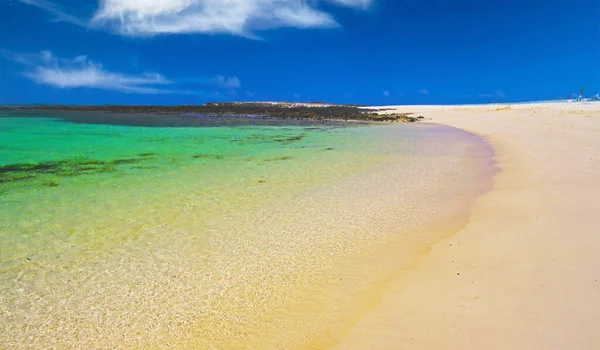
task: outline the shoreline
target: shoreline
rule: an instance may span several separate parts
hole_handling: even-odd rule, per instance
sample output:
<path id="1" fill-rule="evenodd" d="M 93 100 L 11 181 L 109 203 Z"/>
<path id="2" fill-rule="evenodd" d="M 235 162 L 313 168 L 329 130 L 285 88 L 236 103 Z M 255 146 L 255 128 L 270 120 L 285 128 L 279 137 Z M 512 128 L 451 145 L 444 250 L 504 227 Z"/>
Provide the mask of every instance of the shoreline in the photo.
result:
<path id="1" fill-rule="evenodd" d="M 402 273 L 431 242 L 439 239 L 440 230 L 423 230 L 424 226 L 465 214 L 479 170 L 475 157 L 482 147 L 473 135 L 456 129 L 425 124 L 389 125 L 343 129 L 324 129 L 299 138 L 307 131 L 280 129 L 257 139 L 271 147 L 249 159 L 232 156 L 256 148 L 257 133 L 243 128 L 233 135 L 226 129 L 205 130 L 208 134 L 197 134 L 198 129 L 179 130 L 170 143 L 163 138 L 176 130 L 117 128 L 78 125 L 70 131 L 58 121 L 52 121 L 50 134 L 33 128 L 14 128 L 37 131 L 46 141 L 54 133 L 87 139 L 76 147 L 80 153 L 102 140 L 102 152 L 87 155 L 111 164 L 126 161 L 123 169 L 81 182 L 87 175 L 58 180 L 59 186 L 32 188 L 33 197 L 24 192 L 6 194 L 16 201 L 12 207 L 29 209 L 16 215 L 7 207 L 2 218 L 38 218 L 35 223 L 7 221 L 6 226 L 21 234 L 10 235 L 23 239 L 8 271 L 4 274 L 3 295 L 18 304 L 0 303 L 9 318 L 0 326 L 9 330 L 3 338 L 14 347 L 25 344 L 77 346 L 147 347 L 153 344 L 176 344 L 196 348 L 224 347 L 287 348 L 332 347 L 345 332 L 348 319 L 350 326 L 377 303 L 381 278 Z M 137 161 L 131 166 L 159 166 L 130 176 L 119 176 L 131 158 Z M 221 154 L 224 170 L 201 181 L 200 170 L 205 174 Z M 49 169 L 58 176 L 77 169 L 77 163 L 57 163 Z M 227 143 L 198 149 L 197 139 L 212 139 Z M 61 157 L 69 153 L 69 146 L 56 154 Z M 135 154 L 154 157 L 138 159 Z M 53 149 L 53 142 L 42 149 Z M 44 160 L 48 152 L 39 153 Z"/>
<path id="2" fill-rule="evenodd" d="M 417 195 L 412 183 L 402 183 L 402 167 L 374 170 L 369 177 L 360 176 L 312 191 L 287 204 L 257 209 L 249 227 L 269 228 L 271 234 L 257 240 L 259 245 L 249 247 L 246 240 L 228 241 L 214 236 L 217 251 L 232 251 L 258 257 L 264 252 L 309 245 L 312 257 L 323 247 L 343 252 L 363 248 L 379 239 L 362 258 L 335 262 L 323 257 L 330 275 L 317 276 L 301 273 L 305 285 L 281 294 L 287 286 L 272 292 L 287 299 L 264 309 L 272 328 L 262 326 L 247 334 L 243 327 L 229 329 L 246 335 L 237 344 L 276 345 L 267 341 L 278 339 L 300 348 L 338 348 L 343 349 L 384 348 L 569 348 L 594 348 L 600 344 L 596 331 L 600 326 L 600 276 L 594 269 L 600 262 L 597 253 L 600 243 L 594 228 L 600 227 L 600 212 L 594 202 L 600 195 L 596 182 L 600 171 L 600 110 L 593 105 L 531 104 L 500 108 L 493 106 L 428 106 L 385 107 L 389 113 L 402 112 L 404 108 L 424 115 L 429 121 L 411 126 L 434 132 L 427 137 L 436 141 L 439 149 L 448 148 L 443 127 L 475 137 L 485 145 L 473 146 L 461 161 L 488 160 L 487 166 L 495 168 L 493 185 L 476 192 L 472 184 L 482 185 L 472 173 L 451 173 L 453 154 L 447 153 L 445 162 L 434 153 L 427 154 L 426 175 L 440 181 L 428 181 L 421 195 Z M 453 201 L 444 202 L 444 194 L 436 193 L 454 185 L 458 175 L 473 177 Z M 290 281 L 297 280 L 299 268 L 288 270 L 291 254 L 296 250 L 289 250 L 287 255 L 273 255 L 266 259 L 289 272 Z M 397 139 L 402 125 L 373 126 Z M 235 226 L 218 221 L 212 225 L 235 233 Z M 205 338 L 198 333 L 199 339 L 181 338 L 182 344 L 195 344 Z M 300 254 L 294 264 L 301 266 L 313 261 Z M 480 153 L 486 146 L 493 149 L 491 160 Z M 414 227 L 401 216 L 412 217 L 418 225 L 409 231 L 401 229 Z M 313 306 L 320 303 L 332 308 L 329 313 Z M 324 231 L 331 237 L 306 234 Z M 347 198 L 346 204 L 336 203 L 334 198 Z M 329 206 L 340 214 L 321 211 Z M 231 314 L 242 315 L 229 303 Z M 393 154 L 401 149 L 389 148 L 386 154 Z M 277 331 L 277 337 L 270 339 L 266 334 Z M 305 215 L 318 221 L 305 223 Z M 318 281 L 320 287 L 315 289 L 311 282 Z M 230 278 L 243 279 L 241 275 L 233 274 Z M 259 218 L 269 218 L 268 225 Z M 357 290 L 356 294 L 339 292 Z"/>
<path id="3" fill-rule="evenodd" d="M 493 189 L 476 200 L 466 226 L 438 243 L 404 276 L 393 283 L 383 294 L 379 305 L 355 325 L 336 348 L 342 349 L 373 348 L 484 348 L 488 349 L 521 348 L 594 348 L 600 345 L 600 277 L 595 268 L 600 262 L 597 252 L 600 242 L 593 229 L 600 226 L 600 212 L 594 202 L 600 195 L 596 181 L 600 172 L 600 137 L 600 104 L 544 104 L 514 105 L 499 110 L 491 106 L 428 106 L 384 107 L 396 112 L 408 109 L 432 119 L 432 123 L 460 128 L 489 140 L 495 151 L 500 172 L 496 175 Z"/>

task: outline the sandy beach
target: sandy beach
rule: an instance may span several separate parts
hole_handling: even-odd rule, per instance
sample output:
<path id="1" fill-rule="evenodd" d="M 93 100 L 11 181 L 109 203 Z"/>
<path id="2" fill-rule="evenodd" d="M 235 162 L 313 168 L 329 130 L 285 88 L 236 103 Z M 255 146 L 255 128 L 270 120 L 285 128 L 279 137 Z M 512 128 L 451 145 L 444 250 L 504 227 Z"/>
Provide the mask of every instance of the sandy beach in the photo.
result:
<path id="1" fill-rule="evenodd" d="M 414 106 L 388 107 L 390 112 L 413 112 L 428 118 L 432 122 L 460 128 L 485 137 L 494 147 L 500 171 L 495 178 L 494 189 L 479 198 L 473 208 L 468 224 L 449 238 L 439 242 L 383 294 L 379 306 L 355 325 L 339 345 L 340 349 L 594 349 L 600 348 L 600 211 L 600 185 L 600 104 L 553 103 L 488 106 Z"/>
<path id="2" fill-rule="evenodd" d="M 343 128 L 284 126 L 277 128 L 144 129 L 76 124 L 50 120 L 19 119 L 13 123 L 33 123 L 27 128 L 6 127 L 4 140 L 15 139 L 13 156 L 37 154 L 44 173 L 16 158 L 4 170 L 15 179 L 2 198 L 13 205 L 2 207 L 0 225 L 6 243 L 0 252 L 5 262 L 0 287 L 1 340 L 10 348 L 79 347 L 128 348 L 174 348 L 399 349 L 594 349 L 600 347 L 599 206 L 595 204 L 600 195 L 600 104 L 562 104 L 385 107 L 388 113 L 409 112 L 426 117 L 424 123 L 377 125 Z M 25 137 L 51 144 L 30 142 L 31 147 L 57 153 L 20 150 Z M 74 143 L 76 150 L 99 150 L 86 160 L 70 149 Z M 13 129 L 56 138 L 14 134 Z"/>

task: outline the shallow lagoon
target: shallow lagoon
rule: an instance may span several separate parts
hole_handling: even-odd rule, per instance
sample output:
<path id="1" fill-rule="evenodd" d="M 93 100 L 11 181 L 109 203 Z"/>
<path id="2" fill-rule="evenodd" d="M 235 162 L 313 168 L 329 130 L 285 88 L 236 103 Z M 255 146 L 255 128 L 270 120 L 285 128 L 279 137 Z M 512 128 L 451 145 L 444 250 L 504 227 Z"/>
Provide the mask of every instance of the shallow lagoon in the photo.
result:
<path id="1" fill-rule="evenodd" d="M 3 315 L 1 341 L 11 347 L 136 347 L 193 346 L 206 348 L 331 346 L 347 325 L 374 302 L 369 296 L 379 281 L 392 275 L 438 235 L 421 232 L 439 222 L 452 222 L 464 215 L 471 200 L 489 184 L 491 154 L 482 141 L 459 130 L 430 125 L 354 125 L 350 124 L 244 125 L 209 127 L 149 127 L 72 122 L 53 115 L 8 115 L 5 111 L 0 124 L 0 311 Z"/>

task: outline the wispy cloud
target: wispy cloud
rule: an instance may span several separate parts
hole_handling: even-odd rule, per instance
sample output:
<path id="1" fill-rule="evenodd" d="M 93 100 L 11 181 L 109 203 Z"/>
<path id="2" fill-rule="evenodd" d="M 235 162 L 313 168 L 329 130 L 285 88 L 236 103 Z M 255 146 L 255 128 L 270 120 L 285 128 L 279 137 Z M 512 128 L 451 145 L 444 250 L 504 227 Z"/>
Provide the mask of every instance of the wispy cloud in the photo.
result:
<path id="1" fill-rule="evenodd" d="M 52 13 L 60 20 L 91 28 L 104 28 L 122 35 L 133 36 L 150 36 L 162 34 L 199 33 L 222 33 L 256 38 L 255 31 L 284 27 L 301 28 L 326 28 L 339 26 L 333 16 L 319 7 L 321 3 L 360 10 L 367 9 L 374 0 L 208 0 L 99 0 L 98 8 L 90 18 L 82 19 L 69 14 L 56 5 L 46 0 L 18 0 L 23 3 L 34 6 Z"/>
<path id="2" fill-rule="evenodd" d="M 42 9 L 51 13 L 55 16 L 55 21 L 62 21 L 69 22 L 76 25 L 83 27 L 88 27 L 88 21 L 78 18 L 65 12 L 56 5 L 50 2 L 43 0 L 17 0 L 22 3 L 36 7 Z"/>
<path id="3" fill-rule="evenodd" d="M 383 91 L 383 96 L 388 97 L 390 96 L 390 92 L 388 91 Z"/>
<path id="4" fill-rule="evenodd" d="M 329 2 L 338 4 L 340 5 L 349 7 L 366 9 L 367 8 L 371 5 L 373 1 L 371 0 L 330 0 Z"/>
<path id="5" fill-rule="evenodd" d="M 426 89 L 420 89 L 419 92 L 424 95 L 430 94 L 428 93 L 430 92 Z"/>
<path id="6" fill-rule="evenodd" d="M 237 89 L 241 87 L 241 82 L 238 77 L 234 76 L 229 77 L 218 75 L 220 76 L 216 76 L 211 79 L 210 83 L 220 88 L 235 89 Z"/>
<path id="7" fill-rule="evenodd" d="M 477 94 L 477 97 L 482 98 L 498 98 L 502 99 L 506 97 L 505 93 L 504 92 L 500 90 L 496 90 L 493 94 L 489 93 L 481 93 Z"/>
<path id="8" fill-rule="evenodd" d="M 56 57 L 52 52 L 48 51 L 32 54 L 13 53 L 3 50 L 2 55 L 25 66 L 24 76 L 38 84 L 47 85 L 62 89 L 81 88 L 91 88 L 143 94 L 178 93 L 190 94 L 195 92 L 169 89 L 164 87 L 173 85 L 172 81 L 157 73 L 145 73 L 137 75 L 132 75 L 108 71 L 102 65 L 91 60 L 86 56 L 78 56 L 72 59 Z"/>

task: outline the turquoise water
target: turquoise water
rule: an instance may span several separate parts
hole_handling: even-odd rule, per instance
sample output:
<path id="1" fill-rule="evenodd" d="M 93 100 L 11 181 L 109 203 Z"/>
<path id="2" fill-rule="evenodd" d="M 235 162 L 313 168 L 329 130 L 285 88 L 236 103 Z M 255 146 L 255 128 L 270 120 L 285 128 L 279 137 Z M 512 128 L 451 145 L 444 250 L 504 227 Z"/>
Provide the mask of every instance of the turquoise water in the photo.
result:
<path id="1" fill-rule="evenodd" d="M 49 118 L 0 118 L 0 147 L 2 154 L 0 161 L 3 171 L 0 175 L 0 190 L 2 203 L 0 239 L 5 242 L 0 249 L 3 264 L 10 264 L 32 256 L 63 253 L 75 255 L 97 244 L 97 240 L 108 241 L 102 244 L 116 244 L 140 233 L 135 229 L 122 229 L 107 236 L 98 233 L 98 227 L 92 232 L 79 229 L 79 220 L 92 218 L 95 222 L 119 220 L 127 227 L 150 210 L 154 212 L 152 221 L 167 215 L 169 221 L 178 216 L 182 205 L 193 205 L 197 223 L 225 212 L 263 204 L 282 196 L 287 196 L 369 166 L 370 161 L 355 162 L 335 160 L 342 156 L 359 157 L 360 152 L 349 144 L 349 137 L 358 130 L 352 128 L 280 126 L 276 127 L 154 128 L 77 124 Z M 66 237 L 77 244 L 63 252 Z M 326 162 L 332 162 L 326 167 L 315 167 Z M 54 229 L 48 230 L 50 221 Z"/>
<path id="2" fill-rule="evenodd" d="M 353 300 L 381 274 L 358 266 L 376 244 L 397 241 L 399 231 L 434 220 L 437 212 L 465 209 L 442 198 L 474 195 L 473 185 L 484 173 L 480 141 L 465 133 L 436 126 L 292 125 L 241 125 L 230 127 L 152 127 L 75 123 L 59 118 L 4 113 L 0 118 L 0 311 L 2 315 L 0 341 L 11 348 L 44 347 L 140 347 L 190 346 L 203 348 L 264 347 L 300 347 L 319 343 L 328 333 L 337 334 L 336 324 L 353 312 Z M 397 253 L 383 257 L 380 271 L 388 271 L 397 261 L 389 258 Z M 331 304 L 341 297 L 348 305 Z"/>

